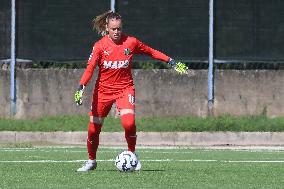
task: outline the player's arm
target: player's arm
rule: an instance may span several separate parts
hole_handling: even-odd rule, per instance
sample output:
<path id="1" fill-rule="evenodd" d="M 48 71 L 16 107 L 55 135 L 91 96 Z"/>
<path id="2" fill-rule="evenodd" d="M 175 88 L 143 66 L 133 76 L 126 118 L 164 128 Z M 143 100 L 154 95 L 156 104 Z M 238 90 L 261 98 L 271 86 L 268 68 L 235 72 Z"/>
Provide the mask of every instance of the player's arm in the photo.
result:
<path id="1" fill-rule="evenodd" d="M 188 72 L 188 68 L 184 63 L 178 62 L 177 62 L 173 59 L 169 57 L 161 52 L 150 47 L 141 42 L 142 41 L 137 40 L 136 43 L 136 47 L 135 52 L 138 54 L 145 54 L 151 56 L 152 58 L 166 62 L 178 72 L 178 73 L 183 74 L 187 74 Z"/>
<path id="2" fill-rule="evenodd" d="M 92 52 L 87 63 L 87 65 L 86 69 L 81 78 L 78 89 L 77 90 L 75 93 L 74 99 L 76 104 L 78 105 L 82 105 L 82 98 L 84 91 L 85 86 L 86 86 L 92 77 L 94 71 L 98 61 L 99 61 L 100 57 L 100 49 L 98 44 L 96 43 L 93 48 Z"/>
<path id="3" fill-rule="evenodd" d="M 143 43 L 137 39 L 136 40 L 136 44 L 135 53 L 138 54 L 144 54 L 152 57 L 152 58 L 166 62 L 168 62 L 170 58 L 171 57 L 169 57 L 161 52 L 150 47 Z"/>

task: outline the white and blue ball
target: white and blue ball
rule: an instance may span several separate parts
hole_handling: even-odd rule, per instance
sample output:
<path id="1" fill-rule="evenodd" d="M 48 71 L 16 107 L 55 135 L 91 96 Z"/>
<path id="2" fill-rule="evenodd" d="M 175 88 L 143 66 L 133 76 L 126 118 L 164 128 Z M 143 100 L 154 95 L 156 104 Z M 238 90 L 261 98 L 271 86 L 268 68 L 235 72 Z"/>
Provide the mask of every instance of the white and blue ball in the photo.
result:
<path id="1" fill-rule="evenodd" d="M 115 165 L 119 171 L 125 172 L 129 172 L 135 170 L 136 166 L 137 166 L 138 162 L 136 155 L 133 152 L 129 151 L 123 151 L 122 153 L 118 154 L 115 160 Z"/>

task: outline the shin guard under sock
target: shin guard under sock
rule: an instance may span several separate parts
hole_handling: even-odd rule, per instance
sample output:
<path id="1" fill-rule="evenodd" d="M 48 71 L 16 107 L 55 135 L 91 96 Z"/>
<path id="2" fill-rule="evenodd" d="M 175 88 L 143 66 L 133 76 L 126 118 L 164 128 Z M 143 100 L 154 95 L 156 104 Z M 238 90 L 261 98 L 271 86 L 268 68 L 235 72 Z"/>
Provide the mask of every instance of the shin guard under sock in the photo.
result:
<path id="1" fill-rule="evenodd" d="M 87 146 L 89 158 L 91 160 L 95 160 L 96 158 L 96 154 L 99 144 L 99 133 L 100 135 L 102 125 L 90 122 L 88 128 L 88 133 Z"/>
<path id="2" fill-rule="evenodd" d="M 125 131 L 125 138 L 127 142 L 128 146 L 128 151 L 130 151 L 134 152 L 135 150 L 137 136 L 136 135 L 135 115 L 130 113 L 129 114 L 125 114 L 121 116 L 121 123 Z"/>

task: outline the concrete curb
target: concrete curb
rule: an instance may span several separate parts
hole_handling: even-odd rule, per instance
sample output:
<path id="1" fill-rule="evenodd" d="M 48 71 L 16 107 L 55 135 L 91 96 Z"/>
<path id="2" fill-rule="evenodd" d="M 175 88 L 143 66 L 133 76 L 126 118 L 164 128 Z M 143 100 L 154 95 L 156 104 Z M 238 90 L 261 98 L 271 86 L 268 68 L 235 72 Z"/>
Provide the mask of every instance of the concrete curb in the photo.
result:
<path id="1" fill-rule="evenodd" d="M 138 132 L 137 135 L 138 136 L 137 143 L 138 146 L 284 146 L 284 132 Z M 64 132 L 60 131 L 56 132 L 22 132 L 4 131 L 0 133 L 0 143 L 34 143 L 64 145 L 85 145 L 86 142 L 87 132 Z M 123 132 L 102 132 L 100 136 L 100 145 L 109 146 L 121 146 L 126 144 Z"/>

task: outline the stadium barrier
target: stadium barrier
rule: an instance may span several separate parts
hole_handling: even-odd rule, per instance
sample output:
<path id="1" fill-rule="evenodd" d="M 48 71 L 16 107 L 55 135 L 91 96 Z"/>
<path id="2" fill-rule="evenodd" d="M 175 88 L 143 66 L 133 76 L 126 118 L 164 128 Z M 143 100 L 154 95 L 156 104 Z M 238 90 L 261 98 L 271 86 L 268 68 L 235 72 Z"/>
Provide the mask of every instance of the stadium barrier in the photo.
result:
<path id="1" fill-rule="evenodd" d="M 214 106 L 212 111 L 208 111 L 207 100 L 207 70 L 195 70 L 191 76 L 178 75 L 172 70 L 164 69 L 148 70 L 133 70 L 134 81 L 136 86 L 136 112 L 138 117 L 165 116 L 201 116 L 203 117 L 211 115 L 217 116 L 226 114 L 231 115 L 254 115 L 265 114 L 270 117 L 284 115 L 284 70 L 215 70 L 215 82 Z M 17 69 L 16 74 L 17 106 L 15 118 L 28 118 L 46 116 L 69 115 L 85 115 L 89 112 L 90 99 L 96 76 L 88 85 L 84 97 L 84 104 L 81 108 L 76 106 L 73 99 L 80 78 L 83 73 L 84 69 Z M 0 72 L 0 89 L 1 93 L 0 104 L 0 117 L 9 117 L 10 104 L 9 93 L 9 70 L 2 69 Z M 110 115 L 115 115 L 113 110 Z"/>

